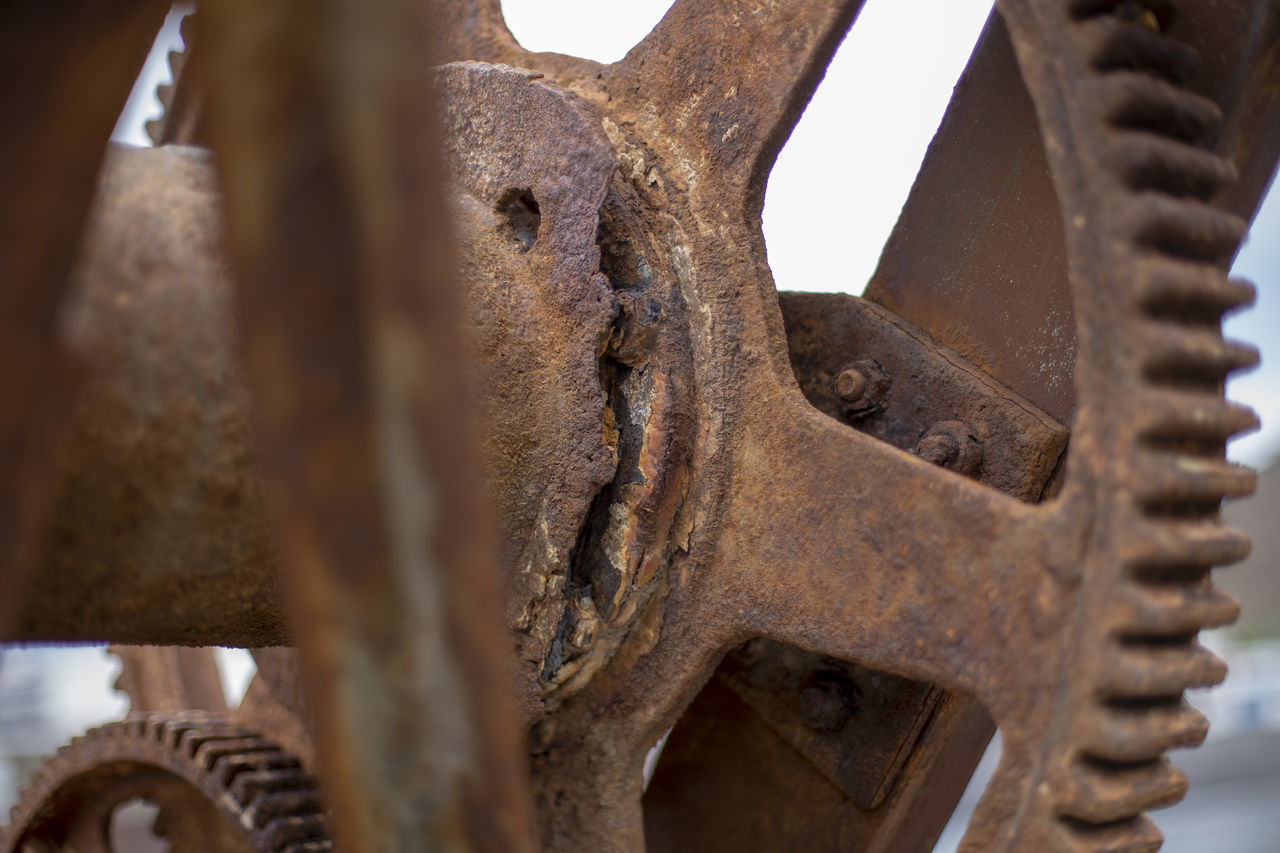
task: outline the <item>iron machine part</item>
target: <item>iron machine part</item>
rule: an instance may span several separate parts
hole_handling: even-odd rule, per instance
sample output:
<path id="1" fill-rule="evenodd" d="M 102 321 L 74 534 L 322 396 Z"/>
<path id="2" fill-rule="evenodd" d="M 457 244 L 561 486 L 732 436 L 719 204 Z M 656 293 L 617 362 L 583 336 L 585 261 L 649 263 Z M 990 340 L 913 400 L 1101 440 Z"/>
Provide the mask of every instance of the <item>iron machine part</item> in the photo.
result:
<path id="1" fill-rule="evenodd" d="M 8 639 L 266 645 L 297 641 L 338 838 L 353 849 L 795 849 L 929 850 L 997 723 L 1005 752 L 964 839 L 965 851 L 1151 851 L 1162 842 L 1146 811 L 1178 801 L 1187 785 L 1164 752 L 1203 740 L 1207 723 L 1181 696 L 1226 674 L 1196 632 L 1233 621 L 1238 605 L 1211 586 L 1209 569 L 1244 557 L 1249 542 L 1217 520 L 1220 501 L 1252 491 L 1253 473 L 1224 461 L 1225 441 L 1257 420 L 1222 397 L 1225 376 L 1256 361 L 1254 350 L 1221 339 L 1220 317 L 1253 297 L 1225 273 L 1279 155 L 1275 4 L 1110 0 L 1003 0 L 982 39 L 864 299 L 775 293 L 759 216 L 769 169 L 861 2 L 680 0 L 646 39 L 613 66 L 521 50 L 504 27 L 497 2 L 443 2 L 432 10 L 433 85 L 421 81 L 413 4 L 260 4 L 207 0 L 198 17 L 181 122 L 169 141 L 208 143 L 110 155 L 69 313 L 89 370 L 51 507 L 52 524 Z M 476 526 L 435 494 L 468 494 L 451 452 L 467 443 L 448 420 L 459 362 L 480 399 L 480 455 L 507 577 L 502 601 L 516 650 L 516 709 L 506 710 L 505 642 L 491 628 Z M 439 246 L 447 213 L 455 238 L 465 359 L 450 358 Z M 534 833 L 527 826 L 509 716 L 527 732 Z M 675 726 L 648 793 L 639 769 L 650 746 Z M 447 168 L 447 206 L 432 193 L 435 146 Z M 1071 316 L 1077 333 L 1040 341 L 1043 328 Z M 422 117 L 432 97 L 443 131 L 436 147 Z M 374 88 L 353 101 L 344 73 Z"/>
<path id="2" fill-rule="evenodd" d="M 116 808 L 136 798 L 159 806 L 154 829 L 174 853 L 321 853 L 333 848 L 315 780 L 303 770 L 299 761 L 258 735 L 216 715 L 186 713 L 178 715 L 138 715 L 88 731 L 47 760 L 13 808 L 10 826 L 0 832 L 0 849 L 17 853 L 70 850 L 98 853 L 112 852 L 112 822 Z"/>

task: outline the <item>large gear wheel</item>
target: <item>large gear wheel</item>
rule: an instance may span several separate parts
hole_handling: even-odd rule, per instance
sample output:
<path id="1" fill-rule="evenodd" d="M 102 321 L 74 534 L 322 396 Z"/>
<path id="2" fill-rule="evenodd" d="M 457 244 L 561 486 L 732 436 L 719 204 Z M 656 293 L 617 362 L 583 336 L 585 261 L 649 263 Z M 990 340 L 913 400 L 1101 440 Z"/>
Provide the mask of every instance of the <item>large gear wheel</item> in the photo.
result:
<path id="1" fill-rule="evenodd" d="M 111 822 L 115 808 L 138 798 L 160 807 L 154 828 L 175 853 L 321 853 L 333 849 L 315 781 L 293 757 L 251 731 L 216 715 L 190 713 L 166 715 L 135 715 L 123 721 L 94 728 L 62 748 L 41 766 L 12 809 L 10 825 L 0 831 L 0 849 L 7 853 L 35 853 L 73 849 L 82 853 L 112 853 Z"/>

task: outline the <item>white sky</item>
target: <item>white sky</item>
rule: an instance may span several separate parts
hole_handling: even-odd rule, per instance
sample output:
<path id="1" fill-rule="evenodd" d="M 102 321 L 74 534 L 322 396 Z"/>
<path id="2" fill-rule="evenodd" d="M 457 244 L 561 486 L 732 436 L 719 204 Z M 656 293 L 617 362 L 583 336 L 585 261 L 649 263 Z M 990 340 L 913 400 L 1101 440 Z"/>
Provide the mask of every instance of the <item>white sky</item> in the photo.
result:
<path id="1" fill-rule="evenodd" d="M 867 0 L 855 25 L 777 163 L 768 184 L 763 219 L 770 264 L 779 289 L 862 292 L 910 189 L 917 169 L 992 5 L 988 0 Z M 1280 280 L 1280 197 L 1264 206 L 1234 271 L 1252 280 L 1259 286 L 1259 308 L 1228 321 L 1228 333 L 1262 347 L 1264 368 L 1231 382 L 1230 395 L 1257 408 L 1263 419 L 1263 432 L 1232 443 L 1231 456 L 1249 464 L 1264 466 L 1280 449 L 1280 368 Z M 503 10 L 513 34 L 529 50 L 567 53 L 606 62 L 617 61 L 651 29 L 670 5 L 669 0 L 503 0 Z M 179 45 L 176 14 L 171 16 L 117 130 L 117 140 L 146 145 L 141 123 L 159 110 L 152 92 L 167 76 L 166 51 Z"/>

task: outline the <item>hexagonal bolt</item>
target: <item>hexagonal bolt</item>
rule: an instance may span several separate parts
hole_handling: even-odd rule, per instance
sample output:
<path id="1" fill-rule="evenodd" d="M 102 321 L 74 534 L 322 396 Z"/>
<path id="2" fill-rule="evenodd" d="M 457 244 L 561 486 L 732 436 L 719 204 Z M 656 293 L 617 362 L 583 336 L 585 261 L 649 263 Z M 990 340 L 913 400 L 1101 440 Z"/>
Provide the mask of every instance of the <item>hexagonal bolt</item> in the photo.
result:
<path id="1" fill-rule="evenodd" d="M 971 428 L 965 423 L 957 421 L 936 422 L 922 437 L 913 452 L 919 457 L 936 465 L 966 476 L 974 476 L 980 466 L 982 458 L 982 446 Z"/>
<path id="2" fill-rule="evenodd" d="M 833 389 L 842 402 L 841 408 L 846 417 L 854 419 L 866 416 L 882 408 L 890 386 L 890 377 L 875 359 L 865 358 L 846 365 L 834 376 Z"/>

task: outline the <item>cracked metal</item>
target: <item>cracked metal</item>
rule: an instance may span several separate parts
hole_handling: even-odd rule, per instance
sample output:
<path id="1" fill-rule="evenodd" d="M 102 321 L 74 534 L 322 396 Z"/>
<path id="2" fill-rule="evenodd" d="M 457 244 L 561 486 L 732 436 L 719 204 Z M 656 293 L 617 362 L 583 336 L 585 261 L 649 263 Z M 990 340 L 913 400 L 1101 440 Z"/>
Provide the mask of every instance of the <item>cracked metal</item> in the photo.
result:
<path id="1" fill-rule="evenodd" d="M 1223 664 L 1194 641 L 1197 630 L 1231 622 L 1238 606 L 1211 586 L 1208 569 L 1243 557 L 1248 541 L 1216 521 L 1220 500 L 1249 493 L 1254 476 L 1222 460 L 1226 439 L 1257 422 L 1221 397 L 1224 377 L 1257 357 L 1220 337 L 1219 320 L 1253 293 L 1224 275 L 1280 146 L 1256 114 L 1276 115 L 1274 45 L 1249 42 L 1255 77 L 1226 74 L 1223 45 L 1280 14 L 1264 3 L 1208 24 L 1209 3 L 1012 0 L 999 3 L 864 300 L 775 293 L 758 219 L 769 167 L 861 3 L 682 0 L 627 57 L 611 66 L 520 49 L 503 26 L 496 2 L 439 4 L 427 40 L 408 2 L 355 6 L 370 26 L 344 29 L 342 10 L 221 0 L 202 4 L 191 61 L 209 90 L 179 80 L 169 141 L 209 143 L 213 156 L 179 146 L 110 155 L 73 294 L 69 340 L 88 367 L 56 483 L 40 551 L 7 639 L 267 645 L 296 639 L 338 836 L 355 850 L 424 845 L 484 849 L 782 848 L 928 850 L 994 725 L 1003 730 L 1004 757 L 966 833 L 964 850 L 1156 850 L 1161 838 L 1145 811 L 1179 800 L 1187 784 L 1163 753 L 1202 740 L 1206 725 L 1181 692 L 1222 680 Z M 478 397 L 479 454 L 507 581 L 501 605 L 515 644 L 515 708 L 508 708 L 503 639 L 467 475 L 469 436 L 456 419 L 463 380 Z M 647 794 L 639 772 L 646 750 L 675 723 L 666 755 Z M 296 705 L 288 662 L 280 662 L 261 707 Z M 442 245 L 451 228 L 462 295 L 453 314 Z M 529 794 L 523 793 L 514 721 L 528 734 Z M 430 40 L 439 65 L 429 85 L 415 65 Z M 434 149 L 447 167 L 447 205 L 437 202 Z M 381 89 L 352 102 L 343 72 Z"/>

